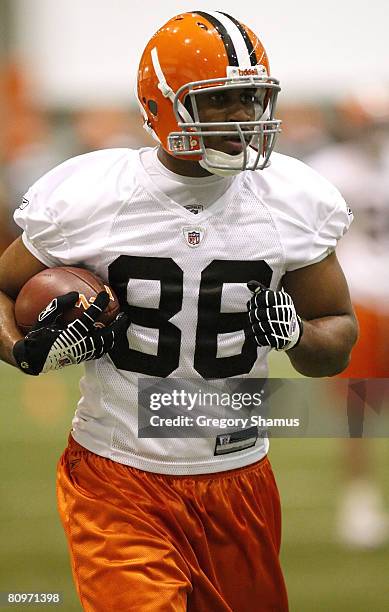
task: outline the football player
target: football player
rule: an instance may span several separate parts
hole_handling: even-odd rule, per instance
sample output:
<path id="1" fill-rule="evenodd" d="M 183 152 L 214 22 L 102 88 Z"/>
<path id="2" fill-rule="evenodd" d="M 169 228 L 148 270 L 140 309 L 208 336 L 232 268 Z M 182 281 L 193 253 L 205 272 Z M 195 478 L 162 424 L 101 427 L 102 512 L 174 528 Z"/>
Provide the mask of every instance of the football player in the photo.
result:
<path id="1" fill-rule="evenodd" d="M 82 605 L 88 611 L 124 610 L 242 612 L 287 611 L 288 603 L 279 561 L 281 505 L 267 455 L 268 439 L 240 432 L 239 443 L 232 438 L 138 438 L 137 433 L 137 388 L 140 377 L 222 380 L 234 377 L 265 378 L 270 349 L 285 351 L 296 370 L 308 376 L 333 376 L 346 367 L 357 332 L 347 286 L 334 250 L 351 221 L 344 200 L 330 183 L 299 161 L 272 152 L 281 123 L 274 118 L 279 82 L 270 75 L 269 61 L 260 40 L 246 25 L 223 13 L 195 11 L 175 16 L 152 36 L 140 60 L 137 95 L 147 131 L 158 141 L 156 148 L 104 150 L 73 158 L 46 174 L 31 187 L 15 217 L 24 234 L 5 253 L 0 264 L 1 357 L 31 376 L 71 363 L 87 362 L 69 442 L 58 467 L 58 502 L 71 553 L 73 572 Z M 102 342 L 85 319 L 74 328 L 57 329 L 53 320 L 22 338 L 14 321 L 14 299 L 27 279 L 48 266 L 79 265 L 94 271 L 114 288 L 128 318 L 127 332 L 119 334 L 117 328 Z M 94 318 L 105 305 L 103 293 L 89 314 Z M 68 306 L 66 296 L 59 303 L 59 310 Z"/>

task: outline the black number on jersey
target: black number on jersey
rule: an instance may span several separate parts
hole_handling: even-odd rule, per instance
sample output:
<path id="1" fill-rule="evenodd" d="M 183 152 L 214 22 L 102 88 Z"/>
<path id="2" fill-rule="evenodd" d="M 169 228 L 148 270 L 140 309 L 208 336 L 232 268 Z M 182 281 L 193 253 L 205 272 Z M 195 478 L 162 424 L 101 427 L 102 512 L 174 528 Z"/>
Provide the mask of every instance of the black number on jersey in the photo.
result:
<path id="1" fill-rule="evenodd" d="M 265 261 L 237 261 L 215 260 L 202 271 L 198 307 L 198 318 L 194 364 L 196 371 L 205 379 L 232 377 L 247 373 L 252 369 L 257 357 L 257 345 L 246 334 L 241 354 L 228 357 L 217 357 L 217 335 L 223 333 L 234 332 L 245 329 L 248 311 L 237 313 L 221 313 L 221 304 L 223 283 L 246 283 L 253 279 L 259 279 L 264 285 L 269 286 L 272 278 L 272 270 Z"/>
<path id="2" fill-rule="evenodd" d="M 129 370 L 157 377 L 166 377 L 178 367 L 180 353 L 181 331 L 168 320 L 181 310 L 183 297 L 183 270 L 170 258 L 140 257 L 122 255 L 109 266 L 109 283 L 114 289 L 122 307 L 128 314 L 131 322 L 146 327 L 159 329 L 159 338 L 157 355 L 151 355 L 130 348 L 125 337 L 116 343 L 115 348 L 109 353 L 117 368 L 124 370 Z M 158 280 L 161 284 L 161 290 L 159 308 L 151 308 L 139 307 L 128 304 L 127 297 L 127 287 L 130 279 Z"/>
<path id="3" fill-rule="evenodd" d="M 123 308 L 129 315 L 131 322 L 145 327 L 157 329 L 159 333 L 157 355 L 151 355 L 130 348 L 125 337 L 116 343 L 110 355 L 117 368 L 158 377 L 167 377 L 178 367 L 180 354 L 181 330 L 168 321 L 182 309 L 183 291 L 183 270 L 170 258 L 143 257 L 122 255 L 109 266 L 109 283 L 115 291 Z M 257 345 L 247 337 L 245 331 L 246 311 L 238 313 L 221 313 L 221 306 L 223 283 L 245 283 L 254 278 L 269 287 L 273 271 L 265 261 L 240 261 L 214 260 L 202 271 L 198 304 L 198 317 L 194 358 L 194 368 L 204 379 L 225 378 L 245 374 L 251 370 L 257 357 Z M 127 287 L 130 279 L 158 280 L 161 284 L 159 308 L 136 307 L 127 303 Z M 245 337 L 241 353 L 230 357 L 217 358 L 217 334 L 244 331 Z"/>

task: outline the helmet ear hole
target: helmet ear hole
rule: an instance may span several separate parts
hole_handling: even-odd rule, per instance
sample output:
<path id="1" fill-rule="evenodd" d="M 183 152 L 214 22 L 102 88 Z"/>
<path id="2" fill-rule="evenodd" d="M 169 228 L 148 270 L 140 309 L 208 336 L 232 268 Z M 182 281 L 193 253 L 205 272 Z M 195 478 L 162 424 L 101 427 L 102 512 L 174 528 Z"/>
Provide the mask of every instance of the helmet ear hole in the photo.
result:
<path id="1" fill-rule="evenodd" d="M 148 108 L 153 115 L 156 116 L 157 116 L 158 112 L 158 106 L 156 101 L 150 99 L 147 103 Z"/>
<path id="2" fill-rule="evenodd" d="M 197 22 L 196 25 L 202 29 L 207 31 L 208 30 L 208 26 L 202 22 Z"/>

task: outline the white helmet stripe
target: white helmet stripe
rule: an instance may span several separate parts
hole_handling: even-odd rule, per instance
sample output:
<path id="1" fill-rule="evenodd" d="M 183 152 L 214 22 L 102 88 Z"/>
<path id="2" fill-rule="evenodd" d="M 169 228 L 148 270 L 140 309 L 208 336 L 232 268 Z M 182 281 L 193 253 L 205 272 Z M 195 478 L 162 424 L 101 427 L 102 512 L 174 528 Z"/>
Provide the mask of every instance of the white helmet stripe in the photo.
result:
<path id="1" fill-rule="evenodd" d="M 219 12 L 213 11 L 207 11 L 207 13 L 220 22 L 224 27 L 227 31 L 234 45 L 236 52 L 239 66 L 245 68 L 250 68 L 251 66 L 250 58 L 246 43 L 240 31 L 233 21 L 223 14 Z"/>

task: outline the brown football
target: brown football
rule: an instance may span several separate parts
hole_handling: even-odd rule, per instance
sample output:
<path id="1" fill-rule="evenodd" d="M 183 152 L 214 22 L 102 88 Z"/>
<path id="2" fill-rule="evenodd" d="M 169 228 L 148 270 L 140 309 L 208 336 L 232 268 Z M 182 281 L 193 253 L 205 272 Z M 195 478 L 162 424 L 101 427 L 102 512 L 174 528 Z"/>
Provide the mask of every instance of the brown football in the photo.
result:
<path id="1" fill-rule="evenodd" d="M 29 279 L 19 292 L 15 305 L 15 316 L 18 326 L 24 334 L 28 333 L 36 322 L 39 314 L 54 298 L 72 291 L 77 291 L 80 297 L 75 307 L 66 312 L 59 320 L 60 323 L 68 323 L 79 317 L 90 305 L 100 291 L 107 291 L 110 298 L 107 308 L 98 320 L 97 325 L 106 325 L 112 322 L 120 311 L 119 302 L 113 290 L 100 278 L 88 270 L 74 267 L 57 267 L 46 269 Z"/>

